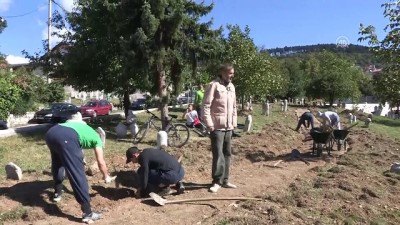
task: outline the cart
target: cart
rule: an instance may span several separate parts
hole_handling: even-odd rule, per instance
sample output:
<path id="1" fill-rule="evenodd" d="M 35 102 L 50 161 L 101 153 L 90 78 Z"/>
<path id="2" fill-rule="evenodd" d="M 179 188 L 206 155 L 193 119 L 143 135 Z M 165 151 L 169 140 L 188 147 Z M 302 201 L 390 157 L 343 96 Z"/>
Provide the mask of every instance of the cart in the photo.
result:
<path id="1" fill-rule="evenodd" d="M 334 140 L 334 143 L 338 144 L 337 145 L 338 152 L 339 150 L 340 152 L 342 145 L 344 145 L 344 150 L 346 150 L 347 144 L 347 137 L 350 132 L 349 130 L 337 130 L 337 129 L 333 131 Z"/>
<path id="2" fill-rule="evenodd" d="M 310 132 L 313 142 L 312 154 L 314 155 L 321 156 L 323 150 L 326 150 L 328 154 L 329 156 L 332 149 L 333 145 L 333 132 L 324 132 L 320 129 L 319 128 L 315 128 L 310 131 Z"/>

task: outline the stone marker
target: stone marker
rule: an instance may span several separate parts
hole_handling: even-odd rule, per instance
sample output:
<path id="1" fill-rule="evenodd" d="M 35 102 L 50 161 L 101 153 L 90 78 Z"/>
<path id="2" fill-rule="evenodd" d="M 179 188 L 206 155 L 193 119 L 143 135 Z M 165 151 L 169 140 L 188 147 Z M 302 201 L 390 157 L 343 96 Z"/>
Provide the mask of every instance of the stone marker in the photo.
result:
<path id="1" fill-rule="evenodd" d="M 252 128 L 252 117 L 251 115 L 247 115 L 245 122 L 245 125 L 243 131 L 246 132 L 250 132 Z"/>
<path id="2" fill-rule="evenodd" d="M 133 123 L 129 125 L 129 128 L 131 132 L 132 138 L 135 137 L 135 136 L 137 133 L 139 129 L 139 128 L 136 123 Z"/>
<path id="3" fill-rule="evenodd" d="M 390 172 L 395 173 L 396 173 L 400 174 L 400 163 L 398 162 L 396 162 L 392 164 L 390 170 Z"/>
<path id="4" fill-rule="evenodd" d="M 122 139 L 122 138 L 126 138 L 127 136 L 127 126 L 126 126 L 122 123 L 121 122 L 116 126 L 115 130 L 117 134 L 117 138 Z"/>
<path id="5" fill-rule="evenodd" d="M 285 102 L 281 101 L 281 110 L 283 113 L 284 109 L 284 103 Z"/>
<path id="6" fill-rule="evenodd" d="M 371 118 L 367 118 L 365 121 L 365 126 L 368 128 L 372 121 L 372 119 Z"/>
<path id="7" fill-rule="evenodd" d="M 161 146 L 168 146 L 168 136 L 166 132 L 164 131 L 159 131 L 157 134 L 157 149 L 161 149 Z"/>
<path id="8" fill-rule="evenodd" d="M 288 101 L 286 98 L 284 101 L 284 112 L 287 112 L 288 110 Z"/>
<path id="9" fill-rule="evenodd" d="M 88 167 L 87 174 L 90 176 L 94 176 L 96 174 L 100 171 L 98 165 L 96 161 L 95 161 Z"/>
<path id="10" fill-rule="evenodd" d="M 18 181 L 22 179 L 22 171 L 20 167 L 15 164 L 11 162 L 9 162 L 5 167 L 6 174 L 6 178 L 9 179 L 18 180 Z"/>
<path id="11" fill-rule="evenodd" d="M 262 106 L 262 115 L 266 115 L 269 116 L 270 110 L 270 104 L 267 102 L 265 102 Z"/>
<path id="12" fill-rule="evenodd" d="M 351 113 L 349 113 L 348 117 L 348 121 L 351 125 L 353 122 L 353 114 Z"/>
<path id="13" fill-rule="evenodd" d="M 250 103 L 251 102 L 246 102 L 246 109 L 245 107 L 246 111 L 249 111 L 251 106 Z"/>
<path id="14" fill-rule="evenodd" d="M 128 110 L 128 115 L 126 119 L 126 123 L 129 124 L 136 123 L 137 118 L 136 115 L 134 115 L 132 110 Z"/>

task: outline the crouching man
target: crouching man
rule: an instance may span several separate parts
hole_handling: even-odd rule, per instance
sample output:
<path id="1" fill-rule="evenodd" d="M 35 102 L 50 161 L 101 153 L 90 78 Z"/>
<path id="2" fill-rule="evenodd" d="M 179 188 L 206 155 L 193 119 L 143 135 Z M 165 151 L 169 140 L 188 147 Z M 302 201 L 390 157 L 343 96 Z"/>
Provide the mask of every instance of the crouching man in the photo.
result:
<path id="1" fill-rule="evenodd" d="M 170 186 L 174 184 L 178 194 L 183 193 L 185 189 L 182 183 L 183 178 L 185 173 L 183 168 L 176 158 L 170 155 L 166 151 L 155 149 L 145 149 L 141 151 L 136 147 L 131 147 L 126 152 L 126 163 L 132 162 L 133 164 L 138 163 L 140 166 L 137 172 L 139 176 L 140 186 L 136 193 L 136 197 L 143 198 L 148 197 L 149 193 L 154 192 L 162 196 L 170 194 L 171 192 Z"/>

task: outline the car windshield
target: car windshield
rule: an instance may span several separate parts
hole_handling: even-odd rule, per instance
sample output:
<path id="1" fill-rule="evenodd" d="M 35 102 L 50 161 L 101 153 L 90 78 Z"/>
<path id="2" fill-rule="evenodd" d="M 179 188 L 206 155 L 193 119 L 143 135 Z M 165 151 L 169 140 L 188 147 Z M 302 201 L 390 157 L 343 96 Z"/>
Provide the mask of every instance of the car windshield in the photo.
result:
<path id="1" fill-rule="evenodd" d="M 97 103 L 95 102 L 88 102 L 83 106 L 86 106 L 93 107 L 97 105 Z"/>
<path id="2" fill-rule="evenodd" d="M 64 106 L 61 104 L 52 104 L 52 106 L 51 104 L 49 108 L 53 110 L 62 110 L 60 109 Z"/>

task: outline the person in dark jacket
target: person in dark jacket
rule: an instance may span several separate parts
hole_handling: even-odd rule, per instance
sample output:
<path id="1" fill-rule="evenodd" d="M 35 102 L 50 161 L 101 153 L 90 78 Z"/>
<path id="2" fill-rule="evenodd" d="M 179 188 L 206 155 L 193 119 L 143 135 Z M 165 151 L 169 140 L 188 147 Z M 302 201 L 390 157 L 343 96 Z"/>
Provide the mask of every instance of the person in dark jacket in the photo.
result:
<path id="1" fill-rule="evenodd" d="M 311 124 L 311 127 L 313 130 L 314 126 L 314 119 L 313 115 L 310 111 L 306 111 L 308 112 L 303 113 L 300 118 L 298 122 L 298 124 L 295 130 L 296 131 L 298 132 L 302 124 L 305 128 L 309 128 Z"/>
<path id="2" fill-rule="evenodd" d="M 174 156 L 172 156 L 163 150 L 149 148 L 141 151 L 136 147 L 131 147 L 126 152 L 126 163 L 132 162 L 133 164 L 138 163 L 140 167 L 137 172 L 139 176 L 140 186 L 136 193 L 136 197 L 147 197 L 152 191 L 160 195 L 165 195 L 170 194 L 170 186 L 175 184 L 176 189 L 178 194 L 183 193 L 185 189 L 182 182 L 185 172 L 182 166 Z"/>

